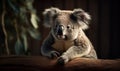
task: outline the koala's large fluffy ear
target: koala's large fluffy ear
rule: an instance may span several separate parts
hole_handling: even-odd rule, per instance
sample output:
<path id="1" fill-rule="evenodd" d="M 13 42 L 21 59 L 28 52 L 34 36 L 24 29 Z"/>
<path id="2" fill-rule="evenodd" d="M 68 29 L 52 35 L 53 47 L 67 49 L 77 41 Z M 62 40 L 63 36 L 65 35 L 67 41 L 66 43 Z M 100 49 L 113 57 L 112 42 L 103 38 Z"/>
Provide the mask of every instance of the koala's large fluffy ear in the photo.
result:
<path id="1" fill-rule="evenodd" d="M 45 27 L 49 27 L 50 28 L 52 26 L 53 22 L 53 18 L 60 10 L 60 9 L 52 7 L 52 8 L 45 9 L 44 13 L 43 11 L 44 21 L 44 25 Z"/>
<path id="2" fill-rule="evenodd" d="M 89 20 L 90 22 L 91 18 L 90 15 L 83 10 L 81 9 L 75 9 L 74 8 L 72 16 L 73 15 L 76 19 L 76 20 L 83 30 L 88 28 Z"/>

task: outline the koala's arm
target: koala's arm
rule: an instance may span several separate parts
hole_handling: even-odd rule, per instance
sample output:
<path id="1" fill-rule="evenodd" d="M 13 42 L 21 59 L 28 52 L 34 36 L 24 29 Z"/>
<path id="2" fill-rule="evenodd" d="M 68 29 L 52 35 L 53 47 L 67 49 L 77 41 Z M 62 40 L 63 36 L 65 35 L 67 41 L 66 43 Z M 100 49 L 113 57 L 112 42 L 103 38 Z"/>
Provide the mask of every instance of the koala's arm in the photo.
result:
<path id="1" fill-rule="evenodd" d="M 46 39 L 44 41 L 41 47 L 41 53 L 43 56 L 47 56 L 47 57 L 51 58 L 59 56 L 59 53 L 57 51 L 56 52 L 52 46 L 53 43 L 54 45 L 54 39 L 51 33 L 50 33 Z"/>
<path id="2" fill-rule="evenodd" d="M 91 47 L 89 42 L 87 38 L 87 40 L 84 39 L 84 36 L 83 39 L 77 40 L 76 39 L 74 45 L 70 47 L 67 51 L 62 54 L 61 57 L 64 61 L 66 63 L 70 60 L 77 57 L 83 57 L 87 55 L 89 55 L 90 51 L 91 51 L 92 47 Z M 86 37 L 85 36 L 85 38 L 86 38 Z"/>

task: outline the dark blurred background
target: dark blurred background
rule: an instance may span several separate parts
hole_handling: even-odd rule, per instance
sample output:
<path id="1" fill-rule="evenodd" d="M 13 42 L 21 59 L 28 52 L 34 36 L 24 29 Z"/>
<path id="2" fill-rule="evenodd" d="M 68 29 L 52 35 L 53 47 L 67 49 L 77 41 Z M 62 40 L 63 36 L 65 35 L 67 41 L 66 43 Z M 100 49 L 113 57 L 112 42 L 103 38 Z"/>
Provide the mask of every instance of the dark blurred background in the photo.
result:
<path id="1" fill-rule="evenodd" d="M 29 46 L 31 54 L 32 55 L 39 55 L 40 51 L 40 47 L 43 41 L 48 34 L 50 29 L 43 27 L 42 22 L 43 24 L 43 18 L 42 13 L 44 10 L 44 9 L 52 7 L 57 7 L 61 9 L 70 10 L 72 10 L 76 8 L 81 8 L 86 11 L 92 16 L 92 20 L 89 29 L 85 31 L 87 35 L 93 44 L 97 53 L 97 54 L 99 58 L 112 59 L 120 58 L 120 54 L 119 37 L 119 23 L 120 25 L 119 19 L 119 15 L 118 11 L 119 9 L 119 5 L 117 0 L 34 0 L 34 4 L 33 5 L 35 9 L 36 7 L 37 13 L 37 14 L 41 20 L 39 23 L 39 30 L 41 34 L 41 40 L 37 41 L 33 39 L 30 38 L 29 41 Z M 0 34 L 2 34 L 2 30 L 0 30 Z M 0 38 L 4 38 L 4 36 L 0 36 Z M 0 48 L 2 48 L 1 46 Z M 2 41 L 1 42 L 2 44 Z"/>

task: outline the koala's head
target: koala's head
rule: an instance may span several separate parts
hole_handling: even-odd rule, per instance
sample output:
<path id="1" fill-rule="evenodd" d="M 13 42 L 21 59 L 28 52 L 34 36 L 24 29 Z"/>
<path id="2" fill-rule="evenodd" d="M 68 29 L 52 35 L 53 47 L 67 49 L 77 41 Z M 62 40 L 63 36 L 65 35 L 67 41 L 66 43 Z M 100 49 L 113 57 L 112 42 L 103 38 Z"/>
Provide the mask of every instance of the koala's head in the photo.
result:
<path id="1" fill-rule="evenodd" d="M 84 30 L 88 28 L 88 24 L 90 23 L 88 23 L 91 18 L 90 15 L 83 10 L 81 9 L 74 9 L 73 11 L 67 10 L 61 10 L 57 8 L 48 8 L 50 9 L 45 9 L 44 13 L 43 11 L 44 19 L 44 25 L 48 27 L 51 27 L 51 29 L 53 36 L 57 39 L 68 40 L 72 40 L 76 39 L 78 35 L 80 32 L 78 31 L 83 30 Z"/>

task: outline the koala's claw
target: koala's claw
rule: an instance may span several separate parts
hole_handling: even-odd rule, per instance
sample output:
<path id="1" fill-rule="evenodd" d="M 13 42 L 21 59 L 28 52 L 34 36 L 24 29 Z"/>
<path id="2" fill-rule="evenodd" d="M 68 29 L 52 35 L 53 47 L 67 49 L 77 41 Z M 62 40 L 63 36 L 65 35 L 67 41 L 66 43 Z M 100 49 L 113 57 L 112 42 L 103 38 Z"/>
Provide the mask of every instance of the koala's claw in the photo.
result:
<path id="1" fill-rule="evenodd" d="M 58 65 L 64 65 L 65 64 L 65 60 L 61 57 L 59 59 L 58 57 L 57 64 Z"/>
<path id="2" fill-rule="evenodd" d="M 60 56 L 60 53 L 56 51 L 52 51 L 51 53 L 51 57 L 52 59 L 56 58 Z"/>

